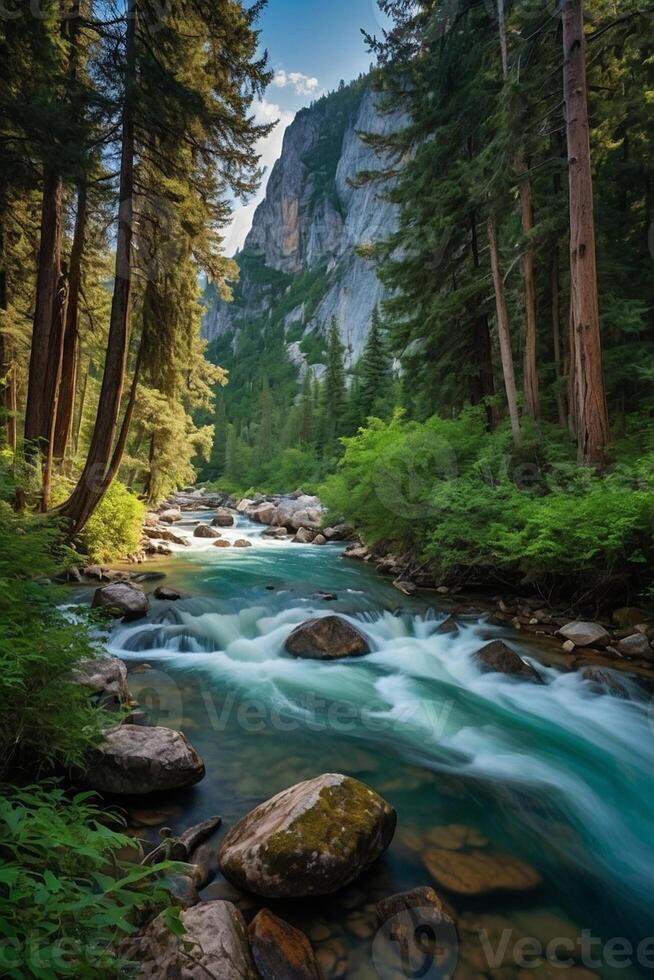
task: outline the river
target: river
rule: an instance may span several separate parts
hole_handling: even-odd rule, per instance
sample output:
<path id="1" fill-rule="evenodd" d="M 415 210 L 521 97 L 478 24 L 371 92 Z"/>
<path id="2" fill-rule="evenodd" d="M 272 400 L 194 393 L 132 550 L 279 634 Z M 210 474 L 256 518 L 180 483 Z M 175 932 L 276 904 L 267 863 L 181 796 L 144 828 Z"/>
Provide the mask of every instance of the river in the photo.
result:
<path id="1" fill-rule="evenodd" d="M 381 793 L 398 811 L 398 831 L 386 857 L 341 897 L 272 905 L 335 953 L 322 953 L 327 975 L 363 980 L 376 976 L 371 962 L 372 902 L 384 895 L 433 882 L 423 860 L 431 846 L 444 844 L 460 824 L 489 852 L 523 858 L 543 876 L 543 885 L 528 894 L 451 899 L 467 926 L 509 927 L 521 936 L 552 937 L 588 930 L 598 939 L 594 949 L 621 936 L 635 947 L 654 932 L 652 837 L 654 822 L 654 741 L 648 701 L 634 686 L 632 701 L 597 693 L 577 675 L 539 666 L 546 685 L 518 682 L 499 674 L 481 674 L 470 657 L 486 640 L 504 635 L 520 646 L 520 637 L 479 619 L 461 620 L 458 635 L 437 632 L 448 611 L 430 593 L 407 599 L 366 564 L 343 559 L 340 545 L 317 547 L 261 539 L 262 527 L 242 518 L 222 536 L 249 539 L 253 547 L 221 549 L 192 535 L 193 521 L 210 521 L 207 512 L 188 515 L 176 529 L 189 537 L 192 546 L 145 569 L 166 572 L 166 583 L 190 595 L 175 603 L 153 601 L 148 619 L 114 627 L 108 649 L 134 666 L 145 661 L 153 669 L 130 674 L 130 687 L 149 713 L 149 721 L 183 729 L 206 761 L 206 779 L 190 791 L 159 802 L 169 826 L 177 831 L 214 813 L 222 814 L 224 828 L 279 790 L 322 772 L 343 772 L 359 778 Z M 283 653 L 284 640 L 298 623 L 326 613 L 338 613 L 357 623 L 368 635 L 372 651 L 367 657 L 326 663 L 294 659 Z M 258 904 L 251 896 L 239 896 L 218 876 L 202 896 L 236 898 L 248 915 Z M 617 968 L 617 959 L 605 954 L 595 972 L 623 977 L 648 971 Z M 463 942 L 461 976 L 478 976 Z M 518 975 L 511 964 L 502 976 Z"/>

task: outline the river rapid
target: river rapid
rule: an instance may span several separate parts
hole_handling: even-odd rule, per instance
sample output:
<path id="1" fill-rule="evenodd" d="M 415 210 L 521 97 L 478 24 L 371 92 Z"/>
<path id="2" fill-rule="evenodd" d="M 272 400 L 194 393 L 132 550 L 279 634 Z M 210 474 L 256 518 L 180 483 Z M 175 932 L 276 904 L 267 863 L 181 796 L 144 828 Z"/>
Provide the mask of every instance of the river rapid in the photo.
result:
<path id="1" fill-rule="evenodd" d="M 449 612 L 431 593 L 407 599 L 366 564 L 343 559 L 341 545 L 304 546 L 261 538 L 261 527 L 240 516 L 236 527 L 221 530 L 224 538 L 250 540 L 253 547 L 218 549 L 211 540 L 192 538 L 193 522 L 211 520 L 211 513 L 187 514 L 175 531 L 189 537 L 192 545 L 145 569 L 166 572 L 166 583 L 191 596 L 174 603 L 153 600 L 148 618 L 114 627 L 108 649 L 131 667 L 147 662 L 151 669 L 130 674 L 130 687 L 152 722 L 182 729 L 205 758 L 207 777 L 190 791 L 154 803 L 174 832 L 216 813 L 227 828 L 251 808 L 286 787 L 323 772 L 343 772 L 367 782 L 396 808 L 399 820 L 395 840 L 383 860 L 343 894 L 323 900 L 271 904 L 308 933 L 322 954 L 326 977 L 374 978 L 372 902 L 398 891 L 432 883 L 452 904 L 462 921 L 460 977 L 491 975 L 492 965 L 482 969 L 476 961 L 479 930 L 513 929 L 513 938 L 593 935 L 595 966 L 576 950 L 571 958 L 605 977 L 646 975 L 654 959 L 635 952 L 645 937 L 654 936 L 652 834 L 654 826 L 654 730 L 647 697 L 634 684 L 631 701 L 599 693 L 577 675 L 538 665 L 546 683 L 538 685 L 495 674 L 481 674 L 471 656 L 485 641 L 502 635 L 527 654 L 520 637 L 478 619 L 461 619 L 458 634 L 440 634 L 437 629 Z M 464 897 L 450 895 L 431 878 L 424 859 L 431 846 L 446 844 L 453 825 L 466 825 L 489 852 L 522 858 L 542 874 L 543 884 L 529 893 Z M 283 652 L 284 641 L 296 624 L 332 612 L 349 618 L 367 633 L 372 651 L 367 657 L 325 663 L 291 658 Z M 234 898 L 248 915 L 263 903 L 237 893 L 217 874 L 202 896 Z M 604 944 L 623 937 L 634 949 L 628 968 Z M 496 977 L 519 977 L 519 965 L 506 956 Z"/>

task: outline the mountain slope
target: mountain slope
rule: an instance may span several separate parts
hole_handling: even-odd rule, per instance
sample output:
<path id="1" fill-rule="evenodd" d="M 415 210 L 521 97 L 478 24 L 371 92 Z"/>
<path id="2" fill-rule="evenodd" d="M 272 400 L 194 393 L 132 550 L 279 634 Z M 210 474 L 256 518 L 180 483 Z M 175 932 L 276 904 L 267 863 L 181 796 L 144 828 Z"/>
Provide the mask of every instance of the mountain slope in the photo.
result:
<path id="1" fill-rule="evenodd" d="M 361 171 L 380 167 L 374 152 L 359 139 L 358 132 L 386 132 L 398 125 L 398 119 L 380 114 L 367 79 L 360 79 L 300 111 L 286 132 L 281 156 L 272 170 L 265 198 L 255 213 L 253 226 L 237 259 L 242 277 L 235 290 L 235 301 L 228 305 L 209 292 L 203 326 L 205 336 L 224 354 L 245 327 L 251 334 L 275 328 L 282 332 L 289 360 L 303 373 L 308 363 L 320 377 L 324 337 L 332 316 L 336 317 L 350 366 L 358 361 L 368 332 L 372 311 L 384 294 L 370 262 L 355 253 L 359 245 L 380 239 L 394 229 L 394 207 L 379 198 L 379 187 L 352 188 L 350 182 Z"/>

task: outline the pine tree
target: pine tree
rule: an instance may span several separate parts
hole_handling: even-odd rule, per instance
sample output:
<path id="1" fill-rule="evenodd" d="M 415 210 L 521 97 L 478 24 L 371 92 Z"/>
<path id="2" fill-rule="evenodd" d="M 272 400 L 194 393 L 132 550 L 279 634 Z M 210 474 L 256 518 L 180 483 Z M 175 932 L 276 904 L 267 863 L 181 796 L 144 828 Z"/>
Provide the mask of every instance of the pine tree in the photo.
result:
<path id="1" fill-rule="evenodd" d="M 272 404 L 269 385 L 267 379 L 264 378 L 261 394 L 260 413 L 259 426 L 257 444 L 260 460 L 265 463 L 271 459 L 273 452 L 273 427 Z"/>
<path id="2" fill-rule="evenodd" d="M 314 384 L 313 372 L 307 368 L 304 375 L 299 406 L 298 431 L 298 438 L 301 446 L 310 446 L 315 439 Z"/>
<path id="3" fill-rule="evenodd" d="M 345 417 L 347 393 L 346 388 L 344 358 L 345 350 L 341 340 L 337 321 L 334 317 L 330 324 L 327 341 L 326 362 L 326 368 L 322 392 L 322 404 L 323 444 L 325 453 L 329 454 L 334 451 L 336 441 L 343 432 L 343 425 Z"/>
<path id="4" fill-rule="evenodd" d="M 386 415 L 385 407 L 389 405 L 390 362 L 386 349 L 386 344 L 379 311 L 376 306 L 373 313 L 370 329 L 358 368 L 358 391 L 353 399 L 362 425 L 368 416 L 375 414 Z"/>

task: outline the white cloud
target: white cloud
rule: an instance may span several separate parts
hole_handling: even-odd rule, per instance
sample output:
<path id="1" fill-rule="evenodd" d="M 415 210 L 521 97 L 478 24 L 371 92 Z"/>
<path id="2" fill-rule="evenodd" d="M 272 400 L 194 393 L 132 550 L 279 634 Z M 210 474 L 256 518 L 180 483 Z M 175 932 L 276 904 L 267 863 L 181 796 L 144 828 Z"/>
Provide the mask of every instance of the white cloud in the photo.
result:
<path id="1" fill-rule="evenodd" d="M 251 227 L 254 213 L 258 205 L 265 197 L 265 191 L 272 167 L 276 161 L 280 157 L 285 130 L 294 118 L 294 113 L 281 109 L 279 105 L 259 99 L 254 105 L 255 121 L 260 124 L 269 123 L 278 120 L 277 124 L 269 135 L 258 142 L 257 151 L 261 158 L 260 165 L 265 171 L 261 185 L 255 197 L 245 205 L 237 205 L 231 222 L 224 232 L 224 251 L 227 256 L 233 256 L 243 245 Z"/>
<path id="2" fill-rule="evenodd" d="M 283 88 L 292 86 L 297 95 L 307 96 L 316 95 L 319 83 L 317 78 L 308 76 L 300 72 L 287 72 L 282 69 L 275 72 L 272 84 L 279 88 Z"/>

